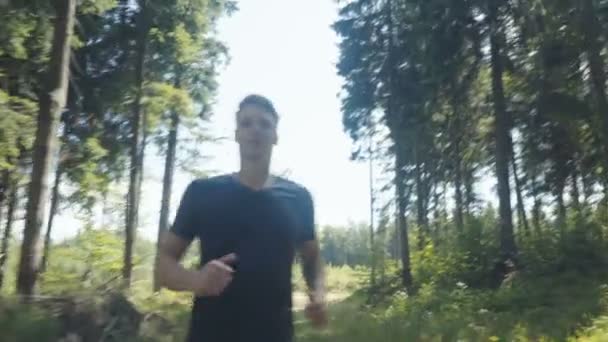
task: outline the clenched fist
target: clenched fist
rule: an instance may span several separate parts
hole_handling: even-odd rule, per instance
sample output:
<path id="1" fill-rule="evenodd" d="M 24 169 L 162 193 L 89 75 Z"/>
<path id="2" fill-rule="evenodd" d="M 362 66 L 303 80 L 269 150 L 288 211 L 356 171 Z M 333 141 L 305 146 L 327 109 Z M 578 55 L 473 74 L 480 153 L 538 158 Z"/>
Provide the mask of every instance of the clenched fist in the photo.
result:
<path id="1" fill-rule="evenodd" d="M 326 304 L 323 296 L 317 295 L 310 295 L 310 301 L 307 305 L 305 309 L 305 313 L 307 317 L 315 328 L 323 328 L 327 326 L 328 320 L 326 308 Z"/>
<path id="2" fill-rule="evenodd" d="M 200 270 L 195 272 L 191 280 L 192 284 L 191 287 L 196 296 L 219 296 L 231 282 L 233 278 L 234 269 L 232 267 L 237 260 L 237 254 L 232 253 L 211 261 L 204 265 Z"/>

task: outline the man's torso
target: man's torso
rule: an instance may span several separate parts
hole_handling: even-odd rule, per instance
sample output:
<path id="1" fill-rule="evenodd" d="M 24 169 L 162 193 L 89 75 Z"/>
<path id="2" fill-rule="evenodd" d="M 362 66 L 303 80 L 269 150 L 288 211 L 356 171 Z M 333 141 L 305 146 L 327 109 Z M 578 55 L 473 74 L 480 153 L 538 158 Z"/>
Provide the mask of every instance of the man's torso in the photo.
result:
<path id="1" fill-rule="evenodd" d="M 200 204 L 199 214 L 195 215 L 196 233 L 201 242 L 201 264 L 234 252 L 238 258 L 233 279 L 220 297 L 195 298 L 192 316 L 190 341 L 217 342 L 263 341 L 268 342 L 288 342 L 292 336 L 291 291 L 291 272 L 295 249 L 302 236 L 304 215 L 302 203 L 305 190 L 294 183 L 278 178 L 267 189 L 255 190 L 246 187 L 230 174 L 206 180 L 201 180 L 195 196 Z"/>

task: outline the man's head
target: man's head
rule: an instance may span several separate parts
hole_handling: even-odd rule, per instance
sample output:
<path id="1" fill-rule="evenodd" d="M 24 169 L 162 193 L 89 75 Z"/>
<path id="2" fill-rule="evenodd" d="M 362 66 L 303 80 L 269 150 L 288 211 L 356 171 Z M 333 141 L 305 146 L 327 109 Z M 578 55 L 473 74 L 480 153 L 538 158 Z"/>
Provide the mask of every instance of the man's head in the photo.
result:
<path id="1" fill-rule="evenodd" d="M 264 97 L 259 95 L 249 95 L 240 102 L 236 117 L 236 128 L 235 137 L 240 148 L 241 158 L 252 160 L 269 160 L 273 147 L 278 141 L 277 133 L 278 115 L 271 101 Z"/>

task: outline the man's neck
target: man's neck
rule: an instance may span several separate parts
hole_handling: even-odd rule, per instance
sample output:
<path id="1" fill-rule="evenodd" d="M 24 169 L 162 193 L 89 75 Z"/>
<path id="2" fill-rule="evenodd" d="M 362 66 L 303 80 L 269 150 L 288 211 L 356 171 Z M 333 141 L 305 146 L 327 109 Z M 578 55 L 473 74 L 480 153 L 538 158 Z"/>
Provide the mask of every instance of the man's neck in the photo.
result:
<path id="1" fill-rule="evenodd" d="M 262 161 L 260 162 L 252 162 L 242 161 L 240 170 L 238 174 L 239 180 L 245 185 L 250 187 L 254 189 L 261 189 L 268 185 L 270 179 L 269 164 Z"/>

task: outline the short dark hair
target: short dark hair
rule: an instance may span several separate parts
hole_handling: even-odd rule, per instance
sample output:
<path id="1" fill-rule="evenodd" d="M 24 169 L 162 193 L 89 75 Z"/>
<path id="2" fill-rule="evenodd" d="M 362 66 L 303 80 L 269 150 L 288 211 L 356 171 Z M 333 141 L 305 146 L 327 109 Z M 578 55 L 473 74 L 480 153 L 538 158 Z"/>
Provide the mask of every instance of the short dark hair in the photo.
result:
<path id="1" fill-rule="evenodd" d="M 245 106 L 250 105 L 258 106 L 272 115 L 277 122 L 279 121 L 279 117 L 277 112 L 272 102 L 267 98 L 263 96 L 255 94 L 246 96 L 241 102 L 240 101 L 237 115 Z"/>

